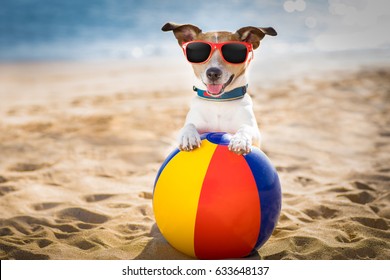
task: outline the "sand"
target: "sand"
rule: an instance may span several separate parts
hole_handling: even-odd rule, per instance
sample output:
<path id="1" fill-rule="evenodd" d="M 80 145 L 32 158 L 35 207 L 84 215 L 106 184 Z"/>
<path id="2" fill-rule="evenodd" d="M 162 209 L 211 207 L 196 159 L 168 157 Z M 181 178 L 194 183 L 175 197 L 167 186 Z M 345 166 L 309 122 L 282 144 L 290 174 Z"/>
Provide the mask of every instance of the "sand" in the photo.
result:
<path id="1" fill-rule="evenodd" d="M 165 242 L 156 225 L 152 208 L 152 191 L 156 173 L 165 157 L 175 146 L 175 138 L 184 121 L 192 93 L 190 68 L 182 62 L 161 61 L 156 62 L 41 63 L 0 64 L 0 259 L 189 259 Z M 277 82 L 265 82 L 260 72 L 254 72 L 250 92 L 254 102 L 254 108 L 264 140 L 263 149 L 278 170 L 283 190 L 283 205 L 278 225 L 268 242 L 251 259 L 390 259 L 390 67 L 373 65 L 369 67 L 348 69 L 323 69 L 315 75 L 286 75 L 281 71 L 274 71 L 280 77 Z"/>

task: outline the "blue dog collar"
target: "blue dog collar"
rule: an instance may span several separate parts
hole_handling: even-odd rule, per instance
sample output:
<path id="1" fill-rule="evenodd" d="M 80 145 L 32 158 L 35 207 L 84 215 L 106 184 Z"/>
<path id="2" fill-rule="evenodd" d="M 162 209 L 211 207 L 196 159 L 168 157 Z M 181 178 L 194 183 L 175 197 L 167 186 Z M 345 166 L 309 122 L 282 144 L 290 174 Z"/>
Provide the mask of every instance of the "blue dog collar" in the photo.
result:
<path id="1" fill-rule="evenodd" d="M 244 85 L 246 86 L 239 87 L 227 92 L 224 92 L 221 96 L 217 97 L 215 97 L 211 95 L 205 90 L 198 89 L 197 87 L 193 86 L 193 90 L 197 92 L 198 97 L 209 100 L 214 101 L 229 101 L 238 99 L 243 98 L 247 91 L 247 89 L 248 85 Z"/>

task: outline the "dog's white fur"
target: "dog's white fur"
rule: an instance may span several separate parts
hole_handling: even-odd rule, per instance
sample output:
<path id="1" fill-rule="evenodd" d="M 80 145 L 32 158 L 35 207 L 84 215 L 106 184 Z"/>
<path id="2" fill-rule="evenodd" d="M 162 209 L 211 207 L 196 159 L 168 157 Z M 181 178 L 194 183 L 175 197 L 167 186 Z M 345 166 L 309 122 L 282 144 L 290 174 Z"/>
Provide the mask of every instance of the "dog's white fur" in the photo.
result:
<path id="1" fill-rule="evenodd" d="M 245 93 L 245 96 L 241 99 L 223 102 L 215 102 L 195 97 L 192 99 L 191 106 L 186 118 L 185 126 L 181 129 L 178 140 L 180 149 L 185 150 L 191 150 L 200 146 L 200 134 L 207 132 L 225 132 L 234 134 L 229 145 L 229 149 L 234 152 L 240 154 L 249 154 L 251 145 L 260 146 L 261 138 L 256 119 L 252 109 L 252 101 L 249 95 Z"/>
<path id="2" fill-rule="evenodd" d="M 252 109 L 252 101 L 249 95 L 245 94 L 243 98 L 229 101 L 214 101 L 202 99 L 197 96 L 193 98 L 190 109 L 186 117 L 185 126 L 181 129 L 178 140 L 180 149 L 187 151 L 193 150 L 201 145 L 200 134 L 207 132 L 226 132 L 233 135 L 230 141 L 229 148 L 232 152 L 239 154 L 245 154 L 249 153 L 252 145 L 260 147 L 261 137 L 257 122 Z M 201 29 L 193 25 L 188 24 L 180 25 L 173 23 L 168 23 L 161 29 L 164 31 L 173 31 L 180 45 L 184 42 L 192 41 L 196 39 L 209 40 L 215 42 L 219 42 L 219 35 L 222 41 L 245 41 L 251 43 L 255 50 L 259 45 L 261 40 L 266 34 L 276 36 L 276 31 L 272 28 L 243 27 L 235 33 L 223 32 L 216 32 L 202 33 Z M 192 65 L 196 76 L 204 85 L 213 84 L 217 81 L 208 79 L 206 71 L 211 68 L 219 68 L 222 72 L 220 78 L 217 80 L 218 84 L 225 84 L 234 75 L 231 83 L 226 86 L 224 93 L 242 86 L 246 86 L 247 82 L 246 72 L 249 61 L 241 65 L 228 65 L 221 57 L 221 55 L 217 49 L 206 63 Z M 249 53 L 252 58 L 254 53 Z"/>

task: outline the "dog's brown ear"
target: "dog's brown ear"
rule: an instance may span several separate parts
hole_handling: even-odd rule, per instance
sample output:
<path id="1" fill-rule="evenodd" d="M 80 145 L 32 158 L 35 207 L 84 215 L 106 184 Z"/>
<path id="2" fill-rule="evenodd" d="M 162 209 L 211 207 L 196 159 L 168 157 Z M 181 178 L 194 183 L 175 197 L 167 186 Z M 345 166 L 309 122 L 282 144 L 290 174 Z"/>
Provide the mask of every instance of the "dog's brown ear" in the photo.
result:
<path id="1" fill-rule="evenodd" d="M 241 41 L 247 42 L 252 44 L 253 48 L 254 49 L 258 48 L 260 44 L 260 41 L 266 36 L 264 35 L 276 36 L 277 32 L 271 27 L 258 27 L 248 26 L 246 27 L 240 28 L 240 29 L 236 31 L 236 33 Z"/>
<path id="2" fill-rule="evenodd" d="M 168 22 L 162 27 L 162 31 L 173 31 L 174 34 L 177 39 L 180 46 L 184 43 L 187 42 L 195 40 L 198 35 L 198 34 L 202 32 L 202 30 L 196 26 L 189 24 L 179 24 Z"/>

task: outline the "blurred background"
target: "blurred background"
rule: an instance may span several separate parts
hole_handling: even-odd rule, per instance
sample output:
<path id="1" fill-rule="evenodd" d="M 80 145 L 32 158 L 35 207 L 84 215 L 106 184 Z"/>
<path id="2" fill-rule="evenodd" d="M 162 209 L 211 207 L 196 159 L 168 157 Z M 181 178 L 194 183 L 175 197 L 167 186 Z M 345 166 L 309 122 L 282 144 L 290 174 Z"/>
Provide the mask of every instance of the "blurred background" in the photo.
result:
<path id="1" fill-rule="evenodd" d="M 269 40 L 263 51 L 270 55 L 280 55 L 324 53 L 354 53 L 356 58 L 368 59 L 365 54 L 371 54 L 369 59 L 387 58 L 390 45 L 390 2 L 386 0 L 267 0 L 204 0 L 192 1 L 170 0 L 146 0 L 142 1 L 132 0 L 68 0 L 64 1 L 54 0 L 2 0 L 0 10 L 0 61 L 73 60 L 111 60 L 122 59 L 137 60 L 151 57 L 176 56 L 180 50 L 170 34 L 163 34 L 160 29 L 165 22 L 191 23 L 200 27 L 203 31 L 220 30 L 234 31 L 243 26 L 251 25 L 258 26 L 272 26 L 279 32 L 278 40 Z"/>

